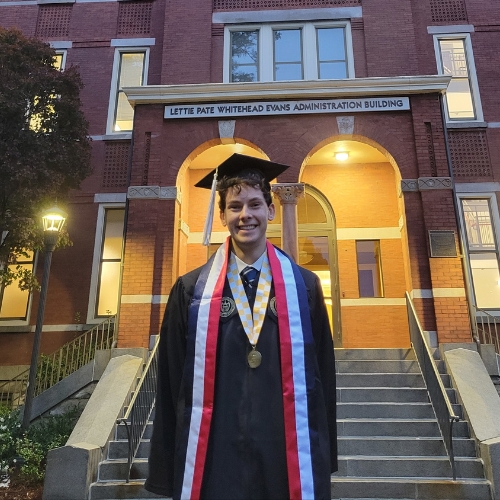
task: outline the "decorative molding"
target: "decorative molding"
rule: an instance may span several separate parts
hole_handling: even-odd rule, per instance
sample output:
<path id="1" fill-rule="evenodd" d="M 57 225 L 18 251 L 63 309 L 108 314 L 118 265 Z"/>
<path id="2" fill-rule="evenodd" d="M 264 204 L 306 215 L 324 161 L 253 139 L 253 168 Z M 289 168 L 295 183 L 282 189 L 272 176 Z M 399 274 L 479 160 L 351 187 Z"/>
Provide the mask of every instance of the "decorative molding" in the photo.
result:
<path id="1" fill-rule="evenodd" d="M 406 298 L 358 298 L 356 299 L 340 299 L 341 305 L 342 307 L 349 306 L 406 306 Z"/>
<path id="2" fill-rule="evenodd" d="M 115 134 L 99 135 L 94 135 L 88 136 L 94 141 L 110 141 L 131 140 L 132 138 L 132 134 L 131 132 L 129 133 L 119 133 Z"/>
<path id="3" fill-rule="evenodd" d="M 418 180 L 418 186 L 421 191 L 425 190 L 446 189 L 452 189 L 453 185 L 451 177 L 420 177 Z"/>
<path id="4" fill-rule="evenodd" d="M 222 144 L 234 144 L 234 136 L 235 126 L 236 120 L 218 120 L 219 135 L 221 139 Z"/>
<path id="5" fill-rule="evenodd" d="M 271 186 L 271 190 L 275 197 L 279 199 L 281 205 L 288 204 L 297 205 L 299 199 L 305 196 L 305 185 L 301 183 L 276 183 Z"/>
<path id="6" fill-rule="evenodd" d="M 432 289 L 414 289 L 410 294 L 412 299 L 429 299 L 433 298 Z"/>
<path id="7" fill-rule="evenodd" d="M 486 128 L 489 126 L 487 122 L 481 121 L 463 121 L 461 122 L 447 122 L 446 124 L 446 128 L 449 129 L 460 129 L 481 128 Z"/>
<path id="8" fill-rule="evenodd" d="M 160 187 L 160 199 L 171 199 L 176 200 L 177 198 L 177 188 L 174 186 L 171 186 L 167 187 Z"/>
<path id="9" fill-rule="evenodd" d="M 354 132 L 354 116 L 341 116 L 337 117 L 337 122 L 339 133 L 343 135 L 352 135 Z"/>
<path id="10" fill-rule="evenodd" d="M 190 229 L 188 225 L 184 220 L 180 219 L 179 220 L 179 228 L 185 235 L 189 240 L 190 233 Z"/>
<path id="11" fill-rule="evenodd" d="M 270 22 L 287 22 L 317 20 L 328 20 L 358 18 L 362 18 L 362 7 L 333 7 L 331 8 L 297 9 L 281 10 L 236 11 L 230 12 L 216 12 L 212 14 L 212 23 L 217 24 L 265 23 Z"/>
<path id="12" fill-rule="evenodd" d="M 129 186 L 127 193 L 127 199 L 158 199 L 177 200 L 177 188 L 174 186 L 165 187 L 155 186 Z"/>
<path id="13" fill-rule="evenodd" d="M 410 294 L 412 298 L 417 299 L 445 298 L 466 297 L 465 288 L 435 288 L 431 289 L 414 289 Z"/>
<path id="14" fill-rule="evenodd" d="M 401 182 L 401 188 L 403 192 L 417 192 L 419 191 L 418 184 L 418 180 L 416 179 L 402 179 Z"/>
<path id="15" fill-rule="evenodd" d="M 155 46 L 155 38 L 121 38 L 123 39 L 117 38 L 119 39 L 111 39 L 110 44 L 111 47 L 134 47 L 151 46 Z"/>
<path id="16" fill-rule="evenodd" d="M 51 41 L 49 43 L 52 48 L 56 50 L 61 49 L 67 49 L 72 48 L 73 44 L 73 42 L 71 41 Z"/>
<path id="17" fill-rule="evenodd" d="M 94 196 L 94 203 L 126 203 L 127 193 L 96 193 Z"/>
<path id="18" fill-rule="evenodd" d="M 456 193 L 491 193 L 500 191 L 500 182 L 480 182 L 478 183 L 455 183 Z"/>
<path id="19" fill-rule="evenodd" d="M 372 228 L 337 228 L 337 240 L 370 240 L 393 239 L 401 239 L 401 231 L 399 227 L 376 227 Z"/>
<path id="20" fill-rule="evenodd" d="M 129 186 L 127 194 L 127 198 L 132 199 L 138 199 L 136 198 L 145 199 L 155 199 L 160 197 L 160 186 Z"/>
<path id="21" fill-rule="evenodd" d="M 121 298 L 121 303 L 124 304 L 151 304 L 153 299 L 153 295 L 149 294 L 138 294 L 136 295 L 128 294 L 126 295 L 122 295 Z"/>
<path id="22" fill-rule="evenodd" d="M 210 243 L 212 244 L 223 243 L 227 238 L 230 232 L 226 231 L 215 231 L 211 233 Z M 187 243 L 190 244 L 201 244 L 203 241 L 203 232 L 190 232 Z"/>
<path id="23" fill-rule="evenodd" d="M 124 91 L 129 101 L 133 106 L 139 104 L 217 102 L 285 99 L 358 97 L 377 96 L 408 95 L 431 93 L 444 93 L 452 77 L 443 75 L 429 75 L 419 76 L 356 78 L 352 79 L 270 82 L 213 83 L 203 84 L 167 85 L 148 85 L 136 87 L 125 87 Z"/>
<path id="24" fill-rule="evenodd" d="M 453 34 L 466 33 L 470 33 L 474 32 L 474 25 L 449 25 L 447 26 L 428 26 L 427 29 L 428 34 Z"/>

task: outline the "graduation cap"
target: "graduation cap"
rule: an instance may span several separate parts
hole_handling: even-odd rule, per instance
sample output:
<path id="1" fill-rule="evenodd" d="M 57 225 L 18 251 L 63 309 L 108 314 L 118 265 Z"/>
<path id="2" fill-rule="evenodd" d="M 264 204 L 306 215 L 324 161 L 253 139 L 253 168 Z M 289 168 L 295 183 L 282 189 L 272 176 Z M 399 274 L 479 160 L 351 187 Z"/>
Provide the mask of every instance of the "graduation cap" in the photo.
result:
<path id="1" fill-rule="evenodd" d="M 213 184 L 214 176 L 219 179 L 226 177 L 238 177 L 243 171 L 252 170 L 256 170 L 262 173 L 263 177 L 269 182 L 285 171 L 289 167 L 285 165 L 258 158 L 240 154 L 234 153 L 195 185 L 197 187 L 211 189 Z"/>
<path id="2" fill-rule="evenodd" d="M 236 153 L 234 153 L 216 168 L 198 182 L 195 186 L 200 188 L 211 189 L 211 194 L 207 217 L 205 224 L 203 238 L 203 245 L 207 246 L 210 245 L 210 238 L 213 220 L 217 179 L 227 177 L 237 177 L 247 171 L 257 171 L 269 182 L 274 179 L 288 168 L 288 166 L 262 159 Z"/>

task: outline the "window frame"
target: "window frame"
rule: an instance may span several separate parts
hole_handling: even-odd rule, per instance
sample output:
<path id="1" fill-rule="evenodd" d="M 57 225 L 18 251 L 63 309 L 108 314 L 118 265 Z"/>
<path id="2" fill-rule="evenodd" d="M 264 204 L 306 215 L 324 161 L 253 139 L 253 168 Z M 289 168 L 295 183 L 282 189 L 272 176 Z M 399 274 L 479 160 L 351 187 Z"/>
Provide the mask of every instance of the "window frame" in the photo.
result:
<path id="1" fill-rule="evenodd" d="M 64 71 L 66 66 L 67 54 L 67 50 L 65 49 L 55 49 L 56 56 L 57 55 L 62 55 L 61 66 L 59 70 L 60 71 Z"/>
<path id="2" fill-rule="evenodd" d="M 121 65 L 121 55 L 129 53 L 144 53 L 144 60 L 142 86 L 147 86 L 149 63 L 150 47 L 144 46 L 124 46 L 115 48 L 111 80 L 106 131 L 107 135 L 131 134 L 132 130 L 114 131 L 115 116 L 118 102 L 118 97 L 120 92 L 118 87 Z"/>
<path id="3" fill-rule="evenodd" d="M 382 258 L 381 239 L 356 239 L 355 242 L 356 267 L 357 271 L 358 289 L 358 299 L 368 299 L 385 298 L 385 291 L 383 270 L 382 263 Z M 358 247 L 358 242 L 370 242 L 374 243 L 375 251 L 378 247 L 378 256 L 376 250 L 374 254 L 376 262 L 375 263 L 377 274 L 376 278 L 378 283 L 379 295 L 376 295 L 374 289 L 374 296 L 369 296 L 361 295 L 360 272 L 361 271 L 360 267 Z"/>
<path id="4" fill-rule="evenodd" d="M 459 220 L 461 231 L 462 246 L 467 265 L 465 267 L 467 275 L 467 280 L 470 291 L 470 299 L 475 307 L 477 307 L 476 296 L 475 292 L 470 258 L 470 254 L 481 253 L 487 252 L 476 251 L 470 252 L 469 248 L 468 239 L 462 200 L 487 200 L 490 211 L 491 222 L 495 244 L 495 251 L 499 265 L 500 272 L 500 219 L 497 200 L 495 192 L 476 192 L 474 193 L 457 193 L 457 197 L 459 209 Z M 496 316 L 500 316 L 500 307 L 497 309 L 484 309 L 490 314 Z M 476 313 L 479 315 L 482 313 Z"/>
<path id="5" fill-rule="evenodd" d="M 0 327 L 9 326 L 25 326 L 30 324 L 31 313 L 33 296 L 33 291 L 28 291 L 28 298 L 26 306 L 26 315 L 25 319 L 0 319 Z M 34 252 L 32 264 L 32 270 L 33 274 L 36 274 L 38 260 L 38 256 L 39 252 L 35 251 Z M 3 289 L 0 289 L 0 309 L 3 296 Z"/>
<path id="6" fill-rule="evenodd" d="M 467 64 L 468 76 L 472 102 L 475 115 L 475 118 L 450 118 L 446 98 L 443 99 L 443 104 L 445 111 L 446 120 L 447 124 L 458 124 L 462 123 L 467 124 L 484 121 L 475 64 L 470 33 L 445 33 L 441 34 L 434 34 L 433 39 L 438 75 L 446 75 L 443 69 L 442 56 L 440 46 L 440 40 L 463 40 L 464 44 L 465 59 Z"/>
<path id="7" fill-rule="evenodd" d="M 302 49 L 303 79 L 294 81 L 304 81 L 319 80 L 319 71 L 317 42 L 317 28 L 344 28 L 344 33 L 347 79 L 355 79 L 351 24 L 349 20 L 342 20 L 338 21 L 320 21 L 282 22 L 259 24 L 242 24 L 226 25 L 224 29 L 223 83 L 236 83 L 231 81 L 231 33 L 238 31 L 258 31 L 258 46 L 259 50 L 258 65 L 259 82 L 274 82 L 278 83 L 282 80 L 274 80 L 274 47 L 273 32 L 277 30 L 300 29 L 302 33 Z"/>
<path id="8" fill-rule="evenodd" d="M 97 315 L 97 305 L 100 283 L 101 255 L 103 247 L 106 216 L 107 209 L 122 209 L 126 210 L 126 203 L 119 202 L 99 203 L 96 227 L 94 249 L 92 265 L 90 289 L 87 314 L 86 324 L 96 324 L 103 321 L 103 317 Z M 118 297 L 118 309 L 120 305 L 120 297 Z M 125 227 L 125 219 L 124 221 L 124 229 Z M 122 261 L 123 263 L 123 254 Z"/>

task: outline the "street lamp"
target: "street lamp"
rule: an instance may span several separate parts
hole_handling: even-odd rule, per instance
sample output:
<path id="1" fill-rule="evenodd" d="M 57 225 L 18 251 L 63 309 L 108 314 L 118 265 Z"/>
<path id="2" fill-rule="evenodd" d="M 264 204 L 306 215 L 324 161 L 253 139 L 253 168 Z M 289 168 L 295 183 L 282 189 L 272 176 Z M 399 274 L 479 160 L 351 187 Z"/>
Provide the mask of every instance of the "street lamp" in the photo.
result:
<path id="1" fill-rule="evenodd" d="M 49 278 L 52 257 L 52 253 L 55 247 L 61 230 L 66 220 L 67 214 L 56 206 L 42 212 L 42 221 L 44 233 L 44 246 L 45 258 L 38 310 L 29 376 L 22 425 L 22 430 L 26 431 L 30 424 L 35 385 L 36 381 L 36 376 L 44 314 Z"/>

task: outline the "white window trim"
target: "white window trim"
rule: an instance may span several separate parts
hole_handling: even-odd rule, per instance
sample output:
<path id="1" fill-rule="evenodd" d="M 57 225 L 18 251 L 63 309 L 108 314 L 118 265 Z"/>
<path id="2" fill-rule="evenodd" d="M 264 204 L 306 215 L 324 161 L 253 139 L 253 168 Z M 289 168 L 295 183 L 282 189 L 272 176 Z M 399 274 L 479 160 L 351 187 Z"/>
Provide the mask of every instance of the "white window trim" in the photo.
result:
<path id="1" fill-rule="evenodd" d="M 149 65 L 149 58 L 150 48 L 143 46 L 122 46 L 115 49 L 110 90 L 108 110 L 108 116 L 106 130 L 106 134 L 109 135 L 123 134 L 123 131 L 114 131 L 113 126 L 115 111 L 117 100 L 116 98 L 118 90 L 117 86 L 118 84 L 118 74 L 120 63 L 120 57 L 121 53 L 145 52 L 143 75 L 144 73 L 143 82 L 143 86 L 147 85 L 147 81 Z"/>
<path id="2" fill-rule="evenodd" d="M 67 52 L 67 50 L 63 49 L 57 49 L 55 51 L 57 55 L 62 55 L 62 58 L 60 71 L 64 71 L 66 66 Z"/>
<path id="3" fill-rule="evenodd" d="M 478 82 L 477 77 L 471 40 L 470 33 L 446 33 L 433 35 L 434 47 L 438 74 L 443 75 L 442 61 L 439 40 L 449 40 L 460 39 L 464 40 L 465 51 L 473 102 L 474 110 L 476 115 L 475 119 L 463 120 L 450 119 L 447 107 L 446 99 L 443 99 L 447 124 L 457 126 L 457 124 L 463 124 L 464 127 L 471 123 L 484 122 Z"/>
<path id="4" fill-rule="evenodd" d="M 95 312 L 99 279 L 100 261 L 102 245 L 106 209 L 115 208 L 124 208 L 126 203 L 103 203 L 99 205 L 97 218 L 94 248 L 89 297 L 86 324 L 96 324 L 102 322 L 103 318 L 102 317 L 96 318 Z"/>
<path id="5" fill-rule="evenodd" d="M 465 267 L 468 277 L 468 281 L 470 285 L 470 298 L 474 306 L 476 306 L 473 285 L 471 268 L 469 254 L 468 250 L 467 235 L 462 205 L 461 201 L 464 199 L 486 199 L 488 200 L 491 213 L 491 220 L 495 237 L 496 247 L 497 251 L 500 251 L 500 219 L 496 193 L 492 192 L 481 192 L 479 191 L 474 193 L 470 192 L 466 193 L 457 193 L 457 201 L 459 208 L 459 222 L 461 231 L 462 245 L 465 260 L 467 265 Z M 500 316 L 500 309 L 488 309 L 488 313 L 495 316 Z"/>
<path id="6" fill-rule="evenodd" d="M 273 60 L 274 56 L 272 31 L 278 29 L 302 29 L 303 80 L 302 81 L 319 80 L 317 64 L 316 28 L 341 27 L 345 29 L 345 44 L 347 63 L 347 75 L 346 79 L 355 78 L 352 39 L 350 21 L 345 21 L 313 22 L 274 23 L 257 25 L 253 24 L 248 24 L 225 26 L 224 32 L 223 83 L 230 83 L 231 53 L 231 32 L 238 31 L 258 31 L 259 57 L 259 82 L 274 82 Z"/>

